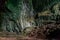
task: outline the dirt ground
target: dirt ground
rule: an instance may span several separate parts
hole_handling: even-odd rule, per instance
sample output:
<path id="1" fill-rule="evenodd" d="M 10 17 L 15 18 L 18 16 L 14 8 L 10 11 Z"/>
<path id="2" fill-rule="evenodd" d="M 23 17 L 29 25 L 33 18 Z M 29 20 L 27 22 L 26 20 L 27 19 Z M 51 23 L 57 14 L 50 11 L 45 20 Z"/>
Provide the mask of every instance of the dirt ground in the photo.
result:
<path id="1" fill-rule="evenodd" d="M 0 37 L 0 40 L 44 40 L 42 39 L 30 38 L 28 37 L 22 38 L 10 37 Z"/>

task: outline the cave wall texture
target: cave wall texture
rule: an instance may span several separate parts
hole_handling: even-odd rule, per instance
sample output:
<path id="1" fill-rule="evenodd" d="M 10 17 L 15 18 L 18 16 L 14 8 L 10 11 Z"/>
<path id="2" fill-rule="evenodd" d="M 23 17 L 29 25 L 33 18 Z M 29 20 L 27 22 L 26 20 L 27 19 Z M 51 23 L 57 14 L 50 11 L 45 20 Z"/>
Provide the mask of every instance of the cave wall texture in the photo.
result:
<path id="1" fill-rule="evenodd" d="M 32 22 L 26 22 L 28 18 L 30 18 L 30 17 L 35 17 L 34 15 L 37 15 L 38 12 L 41 12 L 45 10 L 49 9 L 49 10 L 52 10 L 52 7 L 56 4 L 60 2 L 60 0 L 0 0 L 0 26 L 2 31 L 3 30 L 3 31 L 14 32 L 18 33 L 21 32 L 21 30 L 24 28 L 24 26 L 27 27 L 27 24 L 28 26 L 32 26 L 31 24 Z M 37 17 L 37 16 L 36 17 Z"/>

